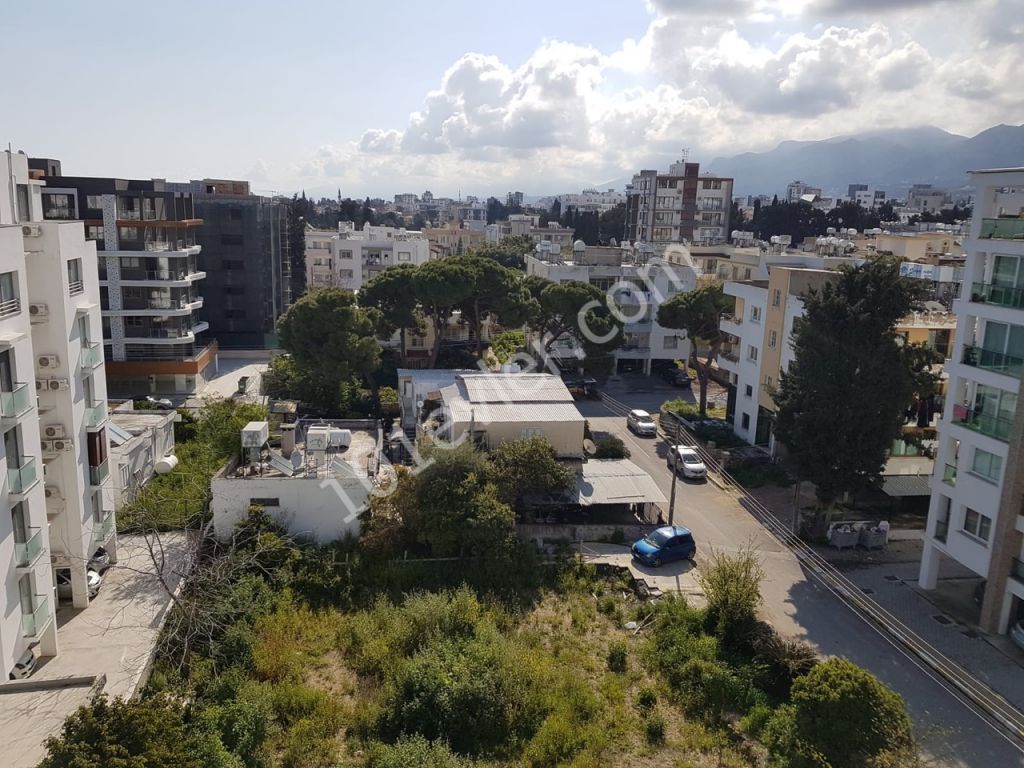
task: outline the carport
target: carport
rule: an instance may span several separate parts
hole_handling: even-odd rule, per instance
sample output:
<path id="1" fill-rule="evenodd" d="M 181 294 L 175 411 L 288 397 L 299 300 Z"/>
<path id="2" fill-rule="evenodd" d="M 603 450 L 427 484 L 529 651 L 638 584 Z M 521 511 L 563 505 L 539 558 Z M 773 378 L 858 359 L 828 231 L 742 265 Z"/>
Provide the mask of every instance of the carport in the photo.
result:
<path id="1" fill-rule="evenodd" d="M 598 459 L 584 462 L 576 478 L 575 497 L 585 515 L 598 522 L 599 518 L 612 517 L 620 519 L 627 516 L 631 519 L 655 524 L 659 516 L 658 505 L 667 504 L 667 499 L 649 474 L 628 459 Z"/>

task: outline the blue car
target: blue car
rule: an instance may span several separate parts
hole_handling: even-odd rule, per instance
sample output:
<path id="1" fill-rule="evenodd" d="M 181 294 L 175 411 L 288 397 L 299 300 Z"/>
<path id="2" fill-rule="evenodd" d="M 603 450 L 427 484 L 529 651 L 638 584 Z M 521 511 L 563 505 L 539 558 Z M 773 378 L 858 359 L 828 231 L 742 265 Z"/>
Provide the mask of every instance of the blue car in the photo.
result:
<path id="1" fill-rule="evenodd" d="M 633 544 L 631 550 L 633 557 L 646 565 L 657 567 L 664 563 L 675 560 L 692 560 L 696 552 L 696 546 L 692 533 L 688 528 L 681 526 L 666 526 L 657 529 Z"/>

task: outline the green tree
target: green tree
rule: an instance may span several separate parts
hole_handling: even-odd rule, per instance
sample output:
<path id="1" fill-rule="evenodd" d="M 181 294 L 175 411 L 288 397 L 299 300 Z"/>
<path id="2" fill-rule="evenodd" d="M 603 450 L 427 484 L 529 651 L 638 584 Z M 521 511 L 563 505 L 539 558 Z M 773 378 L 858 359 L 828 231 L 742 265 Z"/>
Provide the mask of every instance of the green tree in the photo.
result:
<path id="1" fill-rule="evenodd" d="M 824 764 L 833 768 L 862 768 L 866 766 L 916 765 L 910 721 L 901 697 L 883 684 L 869 672 L 844 659 L 833 658 L 819 664 L 805 676 L 797 679 L 792 686 L 791 704 L 778 708 L 765 728 L 763 739 L 775 764 L 789 768 L 818 768 Z"/>
<path id="2" fill-rule="evenodd" d="M 761 239 L 766 240 L 775 235 L 791 235 L 794 245 L 802 242 L 805 237 L 824 235 L 829 225 L 824 212 L 805 202 L 791 203 L 777 201 L 777 196 L 770 207 L 761 207 L 754 223 L 755 234 Z"/>
<path id="3" fill-rule="evenodd" d="M 479 359 L 483 352 L 483 330 L 485 322 L 497 318 L 506 327 L 520 327 L 540 308 L 523 281 L 521 273 L 503 266 L 497 260 L 473 256 L 453 257 L 448 260 L 465 266 L 471 277 L 470 291 L 460 306 L 462 317 L 471 323 L 476 333 L 476 354 Z"/>
<path id="4" fill-rule="evenodd" d="M 378 333 L 383 337 L 390 337 L 396 330 L 400 332 L 400 357 L 405 363 L 407 334 L 409 330 L 421 330 L 422 321 L 417 311 L 418 306 L 415 281 L 416 265 L 400 264 L 382 271 L 375 276 L 360 290 L 358 299 L 361 306 L 379 311 L 379 324 Z"/>
<path id="5" fill-rule="evenodd" d="M 795 321 L 793 335 L 794 360 L 787 371 L 783 371 L 774 397 L 777 408 L 776 436 L 785 446 L 802 479 L 814 482 L 820 509 L 829 509 L 840 496 L 870 487 L 877 487 L 893 439 L 899 436 L 904 413 L 913 400 L 916 372 L 909 367 L 920 362 L 920 356 L 902 350 L 894 330 L 897 321 L 908 314 L 924 294 L 919 282 L 901 277 L 896 260 L 881 260 L 839 270 L 821 289 L 809 291 L 804 297 L 805 315 Z"/>
<path id="6" fill-rule="evenodd" d="M 291 399 L 313 404 L 331 403 L 337 399 L 336 382 L 311 376 L 297 365 L 291 354 L 282 354 L 274 357 L 262 377 L 262 389 L 268 397 L 276 399 Z"/>
<path id="7" fill-rule="evenodd" d="M 522 235 L 512 236 L 504 236 L 499 243 L 488 243 L 478 247 L 471 252 L 475 255 L 493 260 L 505 267 L 515 270 L 523 270 L 525 266 L 525 256 L 534 252 L 535 244 L 528 236 Z"/>
<path id="8" fill-rule="evenodd" d="M 240 402 L 229 398 L 207 399 L 203 406 L 196 427 L 197 437 L 211 448 L 217 456 L 225 459 L 239 454 L 241 446 L 241 429 L 251 421 L 263 421 L 267 419 L 267 408 L 259 404 Z"/>
<path id="9" fill-rule="evenodd" d="M 539 436 L 520 439 L 504 443 L 490 453 L 491 477 L 498 491 L 499 498 L 507 504 L 513 505 L 525 495 L 556 493 L 568 490 L 573 482 L 573 473 L 567 466 L 559 462 L 554 448 L 547 439 Z"/>
<path id="10" fill-rule="evenodd" d="M 689 362 L 696 372 L 699 388 L 699 405 L 701 418 L 705 417 L 707 410 L 707 391 L 712 365 L 717 356 L 725 337 L 718 328 L 721 314 L 732 305 L 732 299 L 725 295 L 721 285 L 709 285 L 690 292 L 676 294 L 658 307 L 657 322 L 664 327 L 684 331 L 690 342 Z M 701 361 L 699 346 L 704 348 L 704 359 Z"/>
<path id="11" fill-rule="evenodd" d="M 192 730 L 187 726 L 180 705 L 164 698 L 124 699 L 99 696 L 88 705 L 81 707 L 65 720 L 59 735 L 49 737 L 44 743 L 47 753 L 38 768 L 83 768 L 87 766 L 103 766 L 107 768 L 240 768 L 240 762 L 226 751 L 215 735 Z"/>
<path id="12" fill-rule="evenodd" d="M 423 313 L 433 329 L 434 337 L 429 359 L 429 367 L 436 367 L 444 331 L 452 314 L 470 298 L 474 287 L 474 275 L 472 270 L 458 260 L 447 259 L 428 262 L 416 268 L 413 277 L 413 288 Z"/>
<path id="13" fill-rule="evenodd" d="M 282 346 L 290 353 L 301 375 L 317 382 L 318 390 L 333 393 L 332 399 L 316 404 L 326 408 L 336 407 L 341 383 L 355 375 L 367 375 L 378 367 L 380 356 L 376 336 L 380 316 L 360 308 L 351 292 L 336 288 L 325 288 L 306 295 L 290 307 L 279 320 L 278 327 Z"/>
<path id="14" fill-rule="evenodd" d="M 826 219 L 828 226 L 838 228 L 854 228 L 862 233 L 865 229 L 878 227 L 881 219 L 875 210 L 866 209 L 855 201 L 843 201 L 826 213 Z"/>
<path id="15" fill-rule="evenodd" d="M 529 321 L 530 329 L 538 334 L 544 355 L 549 355 L 554 344 L 562 336 L 570 337 L 589 359 L 596 363 L 612 361 L 611 353 L 623 343 L 623 323 L 612 314 L 607 294 L 591 284 L 577 281 L 556 283 L 538 276 L 528 276 L 525 281 L 526 286 L 537 301 L 539 309 Z"/>
<path id="16" fill-rule="evenodd" d="M 626 459 L 630 458 L 630 452 L 622 439 L 614 435 L 608 435 L 595 441 L 595 448 L 594 459 Z"/>
<path id="17" fill-rule="evenodd" d="M 599 238 L 602 243 L 608 243 L 613 239 L 618 242 L 624 241 L 625 235 L 626 205 L 622 203 L 600 214 L 599 221 Z"/>
<path id="18" fill-rule="evenodd" d="M 500 364 L 505 364 L 518 352 L 523 349 L 525 342 L 525 333 L 522 331 L 504 331 L 492 337 L 490 349 L 494 356 Z"/>
<path id="19" fill-rule="evenodd" d="M 724 643 L 736 646 L 745 641 L 756 621 L 756 611 L 762 600 L 760 584 L 766 574 L 755 553 L 749 549 L 742 549 L 734 555 L 716 552 L 711 555 L 709 566 L 701 570 L 698 579 L 706 595 L 708 621 L 715 633 Z"/>

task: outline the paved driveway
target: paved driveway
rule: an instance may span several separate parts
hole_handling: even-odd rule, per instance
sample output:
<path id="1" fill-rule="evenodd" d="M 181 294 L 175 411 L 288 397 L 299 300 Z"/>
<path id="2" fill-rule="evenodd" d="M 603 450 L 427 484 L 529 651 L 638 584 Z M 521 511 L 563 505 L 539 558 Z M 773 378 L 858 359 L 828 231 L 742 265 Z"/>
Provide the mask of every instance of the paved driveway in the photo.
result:
<path id="1" fill-rule="evenodd" d="M 664 593 L 675 592 L 684 595 L 691 604 L 704 606 L 704 595 L 697 578 L 697 571 L 692 561 L 678 561 L 667 563 L 655 568 L 639 563 L 632 558 L 629 546 L 595 542 L 582 544 L 582 553 L 585 560 L 591 563 L 604 563 L 628 568 L 634 577 L 643 579 L 650 587 L 656 587 Z"/>

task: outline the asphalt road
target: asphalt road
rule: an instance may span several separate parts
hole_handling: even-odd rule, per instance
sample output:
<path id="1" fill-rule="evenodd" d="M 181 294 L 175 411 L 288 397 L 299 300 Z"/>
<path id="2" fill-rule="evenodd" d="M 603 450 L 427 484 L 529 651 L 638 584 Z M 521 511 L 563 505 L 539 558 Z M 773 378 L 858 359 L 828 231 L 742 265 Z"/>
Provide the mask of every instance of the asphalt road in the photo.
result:
<path id="1" fill-rule="evenodd" d="M 984 721 L 940 682 L 808 575 L 793 554 L 762 527 L 760 523 L 744 509 L 738 498 L 709 482 L 699 483 L 678 479 L 675 522 L 690 527 L 698 544 L 697 568 L 710 551 L 731 551 L 750 546 L 758 551 L 768 576 L 762 586 L 764 615 L 781 633 L 808 641 L 825 654 L 844 657 L 868 669 L 904 697 L 915 726 L 916 736 L 932 765 L 977 768 L 1024 768 L 1024 752 Z M 623 439 L 632 453 L 632 460 L 654 478 L 668 498 L 672 480 L 666 463 L 667 447 L 662 438 L 640 438 L 627 431 L 623 417 L 615 416 L 601 402 L 589 401 L 577 404 L 594 431 L 610 431 Z M 629 406 L 656 411 L 658 404 L 673 394 L 653 392 L 615 393 L 615 397 Z"/>

